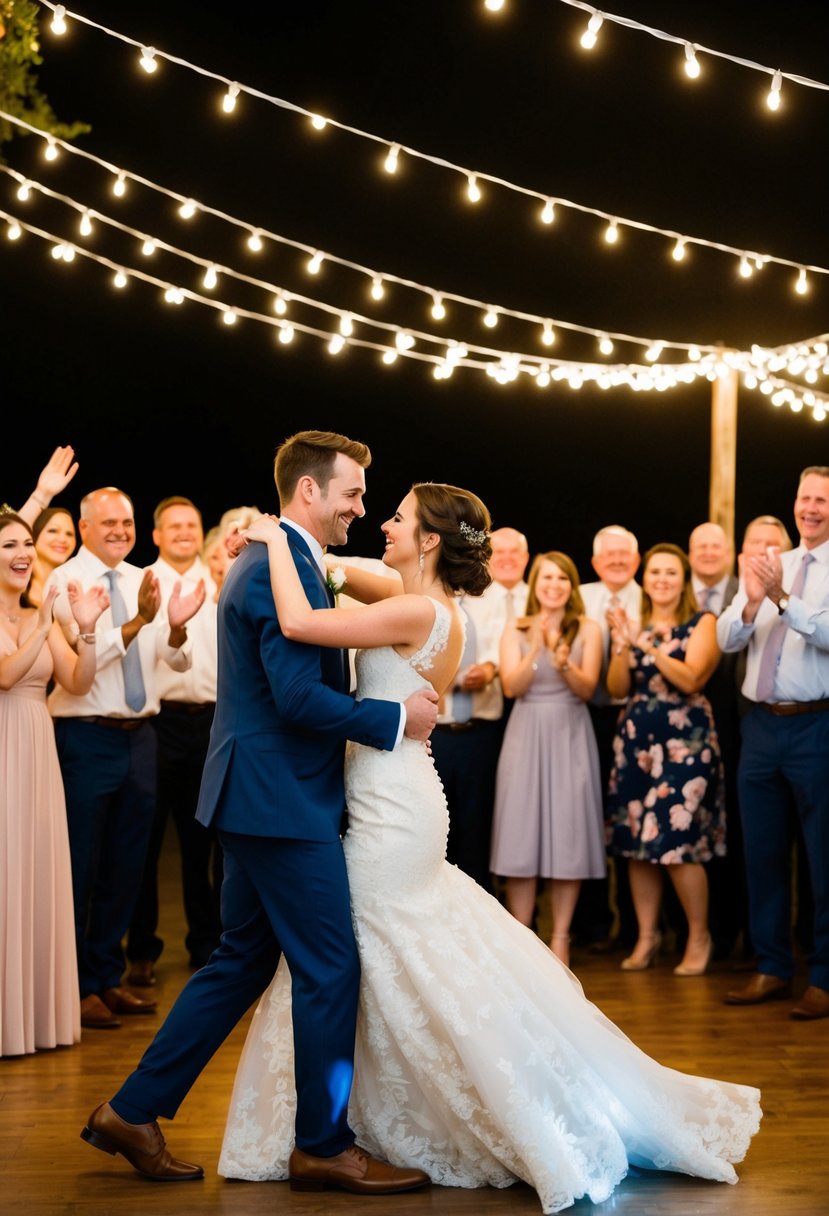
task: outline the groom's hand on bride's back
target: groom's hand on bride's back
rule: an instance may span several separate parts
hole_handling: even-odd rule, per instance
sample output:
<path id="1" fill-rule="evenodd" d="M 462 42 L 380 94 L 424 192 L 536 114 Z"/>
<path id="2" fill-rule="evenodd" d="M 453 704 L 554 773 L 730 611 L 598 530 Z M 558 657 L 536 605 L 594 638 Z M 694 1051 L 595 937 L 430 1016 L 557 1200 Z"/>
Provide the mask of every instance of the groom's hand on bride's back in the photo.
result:
<path id="1" fill-rule="evenodd" d="M 438 694 L 432 689 L 425 689 L 412 694 L 404 703 L 406 711 L 406 717 L 405 736 L 420 741 L 427 741 L 435 725 L 437 716 Z"/>

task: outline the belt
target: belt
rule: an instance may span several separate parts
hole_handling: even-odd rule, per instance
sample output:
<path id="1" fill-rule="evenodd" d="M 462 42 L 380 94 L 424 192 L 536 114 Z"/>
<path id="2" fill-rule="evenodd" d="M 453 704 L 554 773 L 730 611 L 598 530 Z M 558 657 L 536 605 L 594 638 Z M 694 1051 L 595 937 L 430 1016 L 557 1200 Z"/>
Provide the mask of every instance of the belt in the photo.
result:
<path id="1" fill-rule="evenodd" d="M 789 716 L 824 711 L 829 711 L 829 699 L 815 700 L 817 701 L 782 703 L 756 703 L 759 708 L 778 716 Z"/>
<path id="2" fill-rule="evenodd" d="M 214 710 L 215 706 L 214 702 L 204 703 L 196 703 L 164 699 L 161 702 L 161 708 L 174 713 L 189 715 L 196 715 L 205 713 Z"/>
<path id="3" fill-rule="evenodd" d="M 68 719 L 102 726 L 112 729 L 124 731 L 135 731 L 144 725 L 149 721 L 149 717 L 135 718 L 120 718 L 101 715 L 79 716 L 72 719 Z"/>
<path id="4" fill-rule="evenodd" d="M 434 729 L 457 733 L 469 731 L 476 728 L 493 724 L 490 720 L 478 719 L 473 718 L 463 722 L 455 722 L 437 723 Z"/>

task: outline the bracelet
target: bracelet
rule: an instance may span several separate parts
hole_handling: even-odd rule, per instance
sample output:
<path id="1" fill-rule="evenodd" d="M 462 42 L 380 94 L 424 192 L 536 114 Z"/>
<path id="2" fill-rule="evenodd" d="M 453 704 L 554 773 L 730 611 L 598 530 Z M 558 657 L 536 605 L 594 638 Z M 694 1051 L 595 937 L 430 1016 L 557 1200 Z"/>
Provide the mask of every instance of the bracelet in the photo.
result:
<path id="1" fill-rule="evenodd" d="M 93 632 L 89 633 L 78 633 L 78 640 L 90 645 L 94 645 L 96 642 L 96 634 Z"/>

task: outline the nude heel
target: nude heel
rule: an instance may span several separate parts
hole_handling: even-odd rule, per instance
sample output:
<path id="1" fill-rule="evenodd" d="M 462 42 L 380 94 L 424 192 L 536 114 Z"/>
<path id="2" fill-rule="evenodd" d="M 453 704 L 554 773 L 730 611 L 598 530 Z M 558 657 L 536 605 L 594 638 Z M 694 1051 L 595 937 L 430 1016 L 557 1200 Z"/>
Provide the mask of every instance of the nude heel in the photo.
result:
<path id="1" fill-rule="evenodd" d="M 662 942 L 662 934 L 658 932 L 653 935 L 652 943 L 641 959 L 634 959 L 633 954 L 620 963 L 620 969 L 626 971 L 644 971 L 651 967 L 659 953 Z M 644 935 L 640 940 L 647 940 L 649 935 Z"/>

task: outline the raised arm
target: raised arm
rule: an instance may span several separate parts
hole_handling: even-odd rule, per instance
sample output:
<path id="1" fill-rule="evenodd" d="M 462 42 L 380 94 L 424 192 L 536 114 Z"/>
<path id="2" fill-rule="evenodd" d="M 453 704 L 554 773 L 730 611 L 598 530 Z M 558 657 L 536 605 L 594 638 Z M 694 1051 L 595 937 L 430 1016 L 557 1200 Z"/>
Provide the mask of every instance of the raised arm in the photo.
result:
<path id="1" fill-rule="evenodd" d="M 75 475 L 79 466 L 74 459 L 74 450 L 71 446 L 57 447 L 39 475 L 35 489 L 17 513 L 31 526 L 42 511 L 48 508 L 53 498 L 65 488 Z"/>
<path id="2" fill-rule="evenodd" d="M 326 563 L 329 576 L 335 580 L 336 591 L 341 591 L 363 604 L 371 604 L 395 595 L 403 594 L 402 582 L 398 576 L 391 577 L 338 560 L 334 555 L 326 554 Z M 340 575 L 345 581 L 338 585 Z"/>

